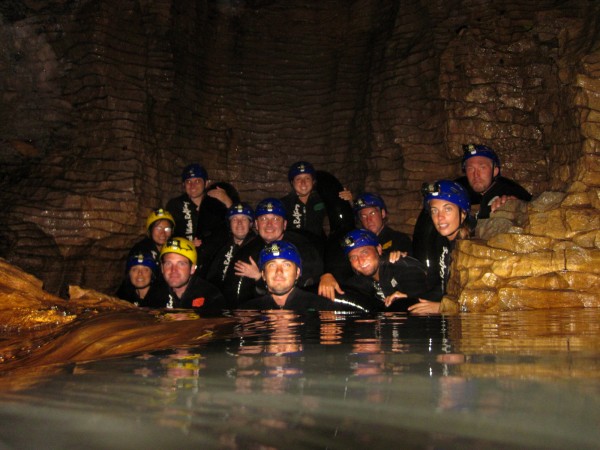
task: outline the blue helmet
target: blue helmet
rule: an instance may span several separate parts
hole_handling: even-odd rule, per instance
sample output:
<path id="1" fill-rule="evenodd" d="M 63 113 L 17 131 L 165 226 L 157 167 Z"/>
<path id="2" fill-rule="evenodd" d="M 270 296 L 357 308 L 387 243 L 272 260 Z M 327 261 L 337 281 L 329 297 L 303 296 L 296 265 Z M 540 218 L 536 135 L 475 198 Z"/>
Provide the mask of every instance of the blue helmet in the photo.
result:
<path id="1" fill-rule="evenodd" d="M 376 247 L 380 245 L 377 236 L 372 232 L 368 230 L 364 229 L 355 229 L 346 234 L 344 238 L 343 243 L 344 251 L 346 256 L 353 250 L 357 248 L 368 246 Z"/>
<path id="2" fill-rule="evenodd" d="M 353 207 L 355 213 L 357 214 L 360 210 L 371 207 L 376 207 L 382 210 L 387 212 L 386 206 L 382 198 L 378 195 L 371 193 L 365 192 L 358 197 L 355 201 Z"/>
<path id="3" fill-rule="evenodd" d="M 470 202 L 469 197 L 463 186 L 454 181 L 441 179 L 433 183 L 424 183 L 421 190 L 424 197 L 424 203 L 427 204 L 434 199 L 444 199 L 458 206 L 462 210 L 469 214 L 470 210 Z"/>
<path id="4" fill-rule="evenodd" d="M 252 223 L 254 218 L 254 214 L 251 208 L 248 204 L 244 203 L 235 203 L 228 209 L 227 214 L 227 218 L 230 219 L 234 216 L 239 215 L 243 215 L 249 218 Z"/>
<path id="5" fill-rule="evenodd" d="M 158 265 L 152 254 L 148 253 L 141 252 L 130 256 L 127 261 L 126 268 L 127 273 L 133 266 L 141 265 L 145 266 L 149 268 L 155 273 L 158 269 Z"/>
<path id="6" fill-rule="evenodd" d="M 264 270 L 264 265 L 268 262 L 275 259 L 283 259 L 292 262 L 302 271 L 302 262 L 300 254 L 295 245 L 287 241 L 279 240 L 266 245 L 260 252 L 258 263 L 260 270 Z"/>
<path id="7" fill-rule="evenodd" d="M 267 198 L 259 202 L 255 210 L 255 217 L 257 218 L 263 215 L 272 214 L 280 216 L 286 219 L 286 212 L 285 208 L 283 204 L 280 199 L 274 198 Z"/>
<path id="8" fill-rule="evenodd" d="M 477 156 L 483 156 L 493 161 L 493 167 L 498 167 L 499 171 L 501 166 L 499 158 L 493 149 L 485 145 L 477 144 L 465 144 L 462 146 L 463 150 L 462 167 L 463 172 L 465 171 L 466 161 L 471 158 Z"/>
<path id="9" fill-rule="evenodd" d="M 304 174 L 310 174 L 314 177 L 316 173 L 314 167 L 311 163 L 304 161 L 298 161 L 290 166 L 288 173 L 288 179 L 291 183 L 297 175 Z"/>
<path id="10" fill-rule="evenodd" d="M 183 169 L 181 177 L 184 183 L 187 179 L 194 178 L 202 178 L 205 182 L 208 178 L 208 173 L 204 167 L 197 163 L 194 163 L 187 166 Z"/>

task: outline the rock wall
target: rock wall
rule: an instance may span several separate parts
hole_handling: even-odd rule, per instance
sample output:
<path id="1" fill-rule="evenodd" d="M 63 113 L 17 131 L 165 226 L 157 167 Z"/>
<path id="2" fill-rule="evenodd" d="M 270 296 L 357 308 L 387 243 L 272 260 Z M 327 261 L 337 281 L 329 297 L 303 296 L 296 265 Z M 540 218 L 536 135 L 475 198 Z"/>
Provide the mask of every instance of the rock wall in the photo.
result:
<path id="1" fill-rule="evenodd" d="M 391 225 L 410 233 L 421 205 L 418 190 L 422 181 L 459 175 L 460 144 L 472 140 L 493 146 L 503 158 L 503 174 L 516 179 L 537 194 L 549 189 L 567 192 L 594 160 L 591 141 L 600 134 L 596 126 L 598 73 L 595 69 L 599 5 L 586 1 L 508 1 L 498 5 L 476 0 L 453 0 L 445 2 L 374 0 L 326 0 L 318 2 L 248 0 L 209 2 L 177 2 L 170 0 L 84 0 L 68 1 L 4 0 L 0 10 L 0 140 L 0 198 L 4 212 L 0 217 L 0 255 L 42 279 L 50 292 L 64 294 L 69 283 L 111 292 L 121 279 L 126 251 L 140 237 L 147 212 L 178 193 L 180 168 L 192 160 L 205 163 L 213 180 L 233 182 L 244 199 L 253 203 L 267 195 L 282 195 L 288 188 L 285 175 L 289 164 L 303 158 L 337 175 L 352 191 L 371 190 L 380 192 L 389 204 Z"/>

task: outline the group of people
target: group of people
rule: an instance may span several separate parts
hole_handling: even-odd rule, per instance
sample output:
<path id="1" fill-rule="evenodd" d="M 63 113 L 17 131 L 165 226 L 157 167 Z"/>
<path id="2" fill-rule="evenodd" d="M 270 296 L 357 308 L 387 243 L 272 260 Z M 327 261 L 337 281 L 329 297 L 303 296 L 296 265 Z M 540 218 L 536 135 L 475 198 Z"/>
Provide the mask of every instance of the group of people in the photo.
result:
<path id="1" fill-rule="evenodd" d="M 230 309 L 288 309 L 300 312 L 311 310 L 406 311 L 417 314 L 440 313 L 440 301 L 445 294 L 453 248 L 457 240 L 466 238 L 471 234 L 478 219 L 487 218 L 498 208 L 512 199 L 530 200 L 531 196 L 523 187 L 501 175 L 500 161 L 494 150 L 484 145 L 470 144 L 464 146 L 462 165 L 464 176 L 454 180 L 440 180 L 422 185 L 423 209 L 415 227 L 414 239 L 387 226 L 388 210 L 382 197 L 374 193 L 365 192 L 353 199 L 352 192 L 342 188 L 332 196 L 319 188 L 320 173 L 309 162 L 301 161 L 291 165 L 288 174 L 291 191 L 281 198 L 269 197 L 260 201 L 254 209 L 239 200 L 235 192 L 209 183 L 207 171 L 200 164 L 191 164 L 182 171 L 183 194 L 169 201 L 165 208 L 152 211 L 146 222 L 147 237 L 132 247 L 127 259 L 126 276 L 117 293 L 118 297 L 143 307 L 158 308 L 192 308 L 202 314 L 218 314 Z M 350 210 L 350 220 L 337 220 Z M 477 214 L 473 214 L 472 205 L 480 205 Z"/>

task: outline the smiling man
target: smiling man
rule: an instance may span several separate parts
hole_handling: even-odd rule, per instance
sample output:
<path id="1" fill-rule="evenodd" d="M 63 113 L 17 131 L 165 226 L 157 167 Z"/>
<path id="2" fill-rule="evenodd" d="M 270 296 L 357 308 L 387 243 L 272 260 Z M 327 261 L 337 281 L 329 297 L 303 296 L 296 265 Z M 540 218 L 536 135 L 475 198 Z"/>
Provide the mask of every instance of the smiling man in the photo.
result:
<path id="1" fill-rule="evenodd" d="M 242 306 L 243 309 L 258 309 L 262 310 L 281 309 L 287 309 L 299 312 L 305 312 L 311 310 L 334 310 L 334 304 L 328 300 L 313 293 L 304 291 L 296 286 L 298 280 L 302 272 L 302 261 L 298 249 L 291 243 L 279 240 L 266 245 L 260 252 L 258 263 L 261 271 L 261 275 L 267 287 L 267 294 L 249 301 Z"/>
<path id="2" fill-rule="evenodd" d="M 158 308 L 182 308 L 186 309 L 193 308 L 199 313 L 212 314 L 220 312 L 224 307 L 224 299 L 220 291 L 213 285 L 207 281 L 195 275 L 197 268 L 197 254 L 193 243 L 185 238 L 175 237 L 167 241 L 160 252 L 161 269 L 164 281 L 147 295 L 146 302 L 149 307 Z"/>
<path id="3" fill-rule="evenodd" d="M 260 267 L 257 263 L 261 251 L 266 245 L 279 240 L 284 240 L 295 245 L 304 262 L 304 269 L 298 280 L 299 286 L 306 287 L 316 283 L 323 270 L 323 262 L 317 249 L 307 237 L 292 230 L 287 230 L 286 211 L 281 200 L 274 198 L 266 198 L 259 202 L 255 210 L 255 223 L 258 235 L 250 242 L 237 252 L 230 264 L 222 284 L 225 297 L 229 305 L 236 307 L 253 298 L 265 292 L 265 286 L 262 280 Z"/>
<path id="4" fill-rule="evenodd" d="M 376 235 L 368 229 L 357 229 L 348 233 L 345 237 L 343 243 L 345 253 L 355 274 L 344 285 L 362 293 L 373 301 L 362 306 L 372 312 L 393 310 L 398 311 L 404 311 L 411 305 L 417 302 L 417 298 L 428 291 L 426 267 L 419 261 L 411 257 L 403 257 L 393 263 L 382 257 L 382 248 Z"/>

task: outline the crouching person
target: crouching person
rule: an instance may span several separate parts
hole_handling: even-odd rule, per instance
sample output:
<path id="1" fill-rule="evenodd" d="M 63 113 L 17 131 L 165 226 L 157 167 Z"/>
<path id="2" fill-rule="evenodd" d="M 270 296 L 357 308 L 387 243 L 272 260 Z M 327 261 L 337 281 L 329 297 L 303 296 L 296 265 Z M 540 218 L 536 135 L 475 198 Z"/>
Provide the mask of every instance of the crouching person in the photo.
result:
<path id="1" fill-rule="evenodd" d="M 187 309 L 191 308 L 202 314 L 219 314 L 224 307 L 224 299 L 220 291 L 212 284 L 196 275 L 197 253 L 193 243 L 185 238 L 175 237 L 167 241 L 163 247 L 160 254 L 161 269 L 164 281 L 157 285 L 157 289 L 151 291 L 146 298 L 147 306 L 155 308 L 182 308 Z"/>
<path id="2" fill-rule="evenodd" d="M 419 261 L 409 256 L 403 257 L 394 262 L 390 262 L 386 258 L 382 258 L 382 247 L 376 234 L 366 229 L 355 229 L 346 235 L 343 242 L 345 253 L 355 274 L 354 276 L 348 279 L 344 288 L 365 295 L 357 301 L 361 306 L 371 312 L 394 311 L 405 311 L 419 301 L 418 297 L 429 291 L 426 267 Z"/>
<path id="3" fill-rule="evenodd" d="M 297 287 L 296 283 L 302 272 L 302 261 L 298 249 L 292 244 L 286 241 L 278 240 L 266 245 L 260 252 L 258 264 L 263 279 L 267 287 L 268 294 L 245 302 L 240 308 L 245 309 L 257 309 L 262 310 L 283 309 L 304 312 L 311 310 L 335 310 L 334 303 L 325 298 L 313 293 L 305 291 Z"/>

